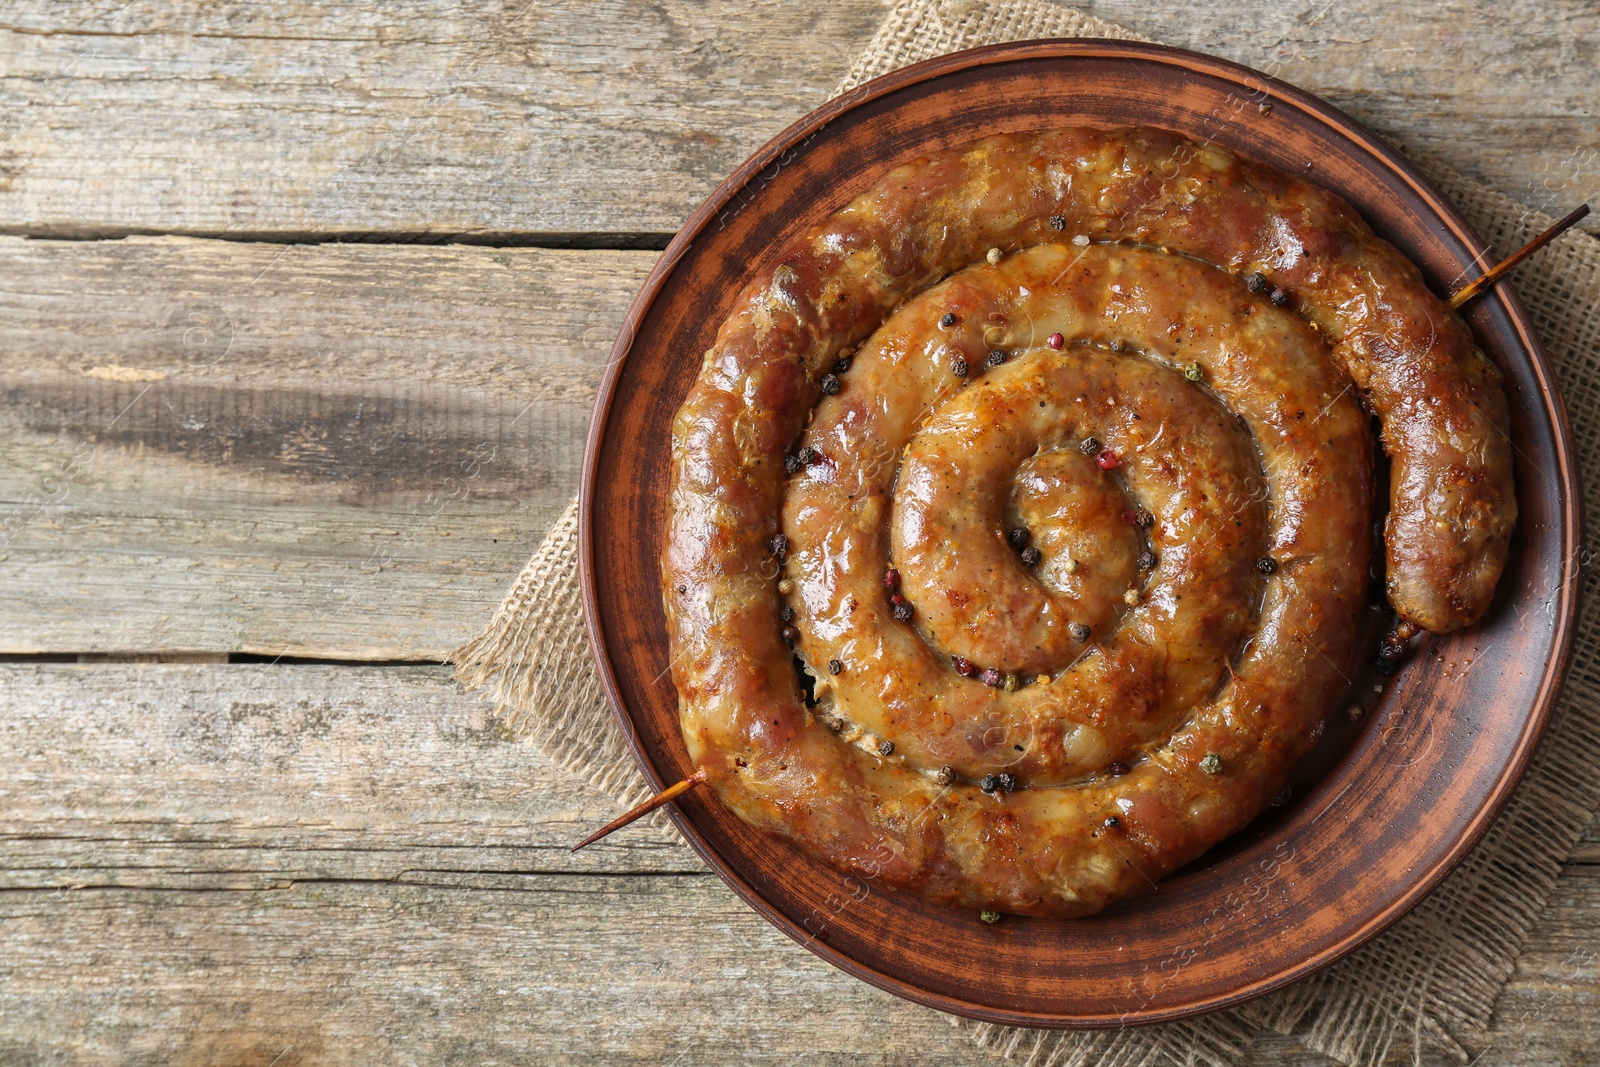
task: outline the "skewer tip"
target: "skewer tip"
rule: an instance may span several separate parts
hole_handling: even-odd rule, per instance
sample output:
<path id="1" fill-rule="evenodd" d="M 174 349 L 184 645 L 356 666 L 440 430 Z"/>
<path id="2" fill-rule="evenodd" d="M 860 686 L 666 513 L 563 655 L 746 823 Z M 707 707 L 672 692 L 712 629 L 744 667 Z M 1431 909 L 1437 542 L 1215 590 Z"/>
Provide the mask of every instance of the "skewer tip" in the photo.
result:
<path id="1" fill-rule="evenodd" d="M 654 795 L 604 826 L 572 847 L 569 852 L 574 853 L 596 842 L 671 801 L 706 780 L 706 772 L 701 768 L 682 780 Z"/>
<path id="2" fill-rule="evenodd" d="M 1453 293 L 1447 301 L 1449 309 L 1455 310 L 1484 292 L 1512 268 L 1589 214 L 1590 208 L 1586 202 L 1569 213 L 1527 244 L 1488 271 L 1484 275 Z"/>

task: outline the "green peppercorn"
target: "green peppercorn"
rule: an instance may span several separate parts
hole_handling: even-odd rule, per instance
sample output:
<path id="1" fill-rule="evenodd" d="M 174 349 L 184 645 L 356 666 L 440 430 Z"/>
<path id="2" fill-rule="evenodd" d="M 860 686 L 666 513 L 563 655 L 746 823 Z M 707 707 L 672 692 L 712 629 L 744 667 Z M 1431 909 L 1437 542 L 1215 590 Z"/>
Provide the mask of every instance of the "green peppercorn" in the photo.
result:
<path id="1" fill-rule="evenodd" d="M 1199 767 L 1205 774 L 1212 775 L 1220 774 L 1222 770 L 1222 761 L 1220 756 L 1215 753 L 1208 753 L 1203 757 L 1199 763 Z"/>
<path id="2" fill-rule="evenodd" d="M 994 910 L 986 909 L 981 911 L 979 917 L 984 923 L 993 924 L 999 921 L 1001 917 L 1001 913 Z"/>
<path id="3" fill-rule="evenodd" d="M 1019 676 L 1013 673 L 1009 673 L 1004 676 L 1002 687 L 1005 692 L 1014 692 L 1020 688 L 1021 682 Z"/>
<path id="4" fill-rule="evenodd" d="M 1185 378 L 1192 382 L 1198 382 L 1202 380 L 1203 376 L 1203 371 L 1200 365 L 1196 362 L 1192 362 L 1184 366 L 1183 371 Z"/>

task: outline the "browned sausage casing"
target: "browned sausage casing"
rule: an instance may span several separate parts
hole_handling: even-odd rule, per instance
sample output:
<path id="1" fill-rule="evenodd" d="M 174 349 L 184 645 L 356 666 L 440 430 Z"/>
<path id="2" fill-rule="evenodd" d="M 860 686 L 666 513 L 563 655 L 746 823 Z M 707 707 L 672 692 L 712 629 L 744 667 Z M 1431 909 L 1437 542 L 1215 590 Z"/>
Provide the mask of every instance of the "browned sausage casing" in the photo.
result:
<path id="1" fill-rule="evenodd" d="M 1143 889 L 1254 818 L 1314 741 L 1354 650 L 1371 551 L 1373 451 L 1358 396 L 1377 412 L 1392 471 L 1387 564 L 1389 600 L 1404 618 L 1440 632 L 1471 623 L 1488 607 L 1516 517 L 1500 377 L 1410 264 L 1328 191 L 1163 131 L 1067 129 L 991 138 L 906 165 L 784 252 L 738 299 L 676 420 L 663 580 L 685 741 L 722 800 L 750 824 L 785 835 L 834 863 L 941 901 L 1035 915 L 1081 916 Z M 814 677 L 815 706 L 807 708 L 793 663 L 798 654 Z"/>

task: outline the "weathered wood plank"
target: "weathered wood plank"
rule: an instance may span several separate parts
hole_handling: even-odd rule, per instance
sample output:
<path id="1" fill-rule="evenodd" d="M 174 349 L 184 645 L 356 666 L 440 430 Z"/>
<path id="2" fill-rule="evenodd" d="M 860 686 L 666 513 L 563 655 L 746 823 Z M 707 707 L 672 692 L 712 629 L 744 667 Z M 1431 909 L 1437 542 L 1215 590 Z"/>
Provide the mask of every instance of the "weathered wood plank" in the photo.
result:
<path id="1" fill-rule="evenodd" d="M 430 872 L 685 873 L 705 869 L 669 826 L 649 820 L 573 856 L 570 845 L 617 813 L 615 803 L 552 768 L 490 716 L 480 698 L 460 690 L 445 667 L 355 667 L 292 665 L 0 665 L 0 751 L 8 753 L 7 773 L 0 777 L 0 889 L 58 889 L 82 885 L 177 889 L 262 888 L 299 880 L 395 879 Z"/>
<path id="2" fill-rule="evenodd" d="M 236 651 L 379 659 L 436 658 L 474 634 L 575 487 L 593 392 L 622 314 L 656 254 L 442 246 L 266 245 L 173 238 L 68 243 L 0 237 L 0 336 L 6 337 L 0 387 L 0 541 L 0 651 Z"/>
<path id="3" fill-rule="evenodd" d="M 880 0 L 821 5 L 650 0 L 386 4 L 132 4 L 111 0 L 65 5 L 13 0 L 0 25 L 0 232 L 79 236 L 148 232 L 211 234 L 561 235 L 671 233 L 724 174 L 769 137 L 825 98 L 874 32 L 886 9 Z M 1256 3 L 1246 19 L 1231 0 L 1153 6 L 1136 0 L 1100 0 L 1083 7 L 1153 37 L 1260 67 L 1331 99 L 1370 125 L 1438 156 L 1537 207 L 1600 199 L 1600 134 L 1589 109 L 1600 83 L 1600 9 L 1581 0 L 1460 0 L 1402 7 L 1374 0 L 1338 4 Z"/>
<path id="4" fill-rule="evenodd" d="M 94 665 L 0 666 L 0 749 L 11 754 L 0 792 L 0 1063 L 37 1063 L 324 1063 L 398 1062 L 952 1064 L 984 1060 L 936 1014 L 899 1001 L 836 972 L 770 928 L 702 868 L 670 830 L 641 824 L 575 857 L 564 846 L 612 810 L 498 730 L 440 668 Z M 1483 1064 L 1550 1065 L 1590 1062 L 1600 1050 L 1600 964 L 1592 917 L 1600 907 L 1600 865 L 1571 864 L 1504 1000 Z M 1320 1064 L 1287 1039 L 1267 1038 L 1250 1063 Z"/>
<path id="5" fill-rule="evenodd" d="M 504 876 L 492 886 L 301 883 L 276 890 L 180 892 L 108 890 L 0 895 L 8 951 L 0 962 L 0 1061 L 9 1063 L 338 1064 L 394 1063 L 968 1065 L 989 1060 L 942 1016 L 875 990 L 831 968 L 779 934 L 710 876 L 528 876 Z M 1556 925 L 1582 920 L 1600 904 L 1600 878 L 1587 866 L 1564 876 L 1551 911 L 1506 993 L 1480 1067 L 1577 1067 L 1600 1055 L 1600 974 L 1587 930 Z M 1327 1067 L 1291 1037 L 1260 1040 L 1244 1066 Z"/>

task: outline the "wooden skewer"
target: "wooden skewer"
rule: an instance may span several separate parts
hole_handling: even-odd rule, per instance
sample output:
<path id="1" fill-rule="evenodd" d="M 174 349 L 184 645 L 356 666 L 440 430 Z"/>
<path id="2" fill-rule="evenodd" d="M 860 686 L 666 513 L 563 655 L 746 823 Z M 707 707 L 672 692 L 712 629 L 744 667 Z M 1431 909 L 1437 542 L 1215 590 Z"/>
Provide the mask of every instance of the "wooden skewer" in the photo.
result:
<path id="1" fill-rule="evenodd" d="M 695 772 L 683 780 L 663 790 L 625 813 L 571 848 L 571 853 L 580 850 L 662 806 L 706 780 L 706 772 L 702 769 Z"/>
<path id="2" fill-rule="evenodd" d="M 1589 205 L 1585 203 L 1567 215 L 1515 253 L 1494 267 L 1480 278 L 1456 291 L 1449 299 L 1448 306 L 1454 310 L 1481 294 L 1509 270 L 1590 213 Z"/>

